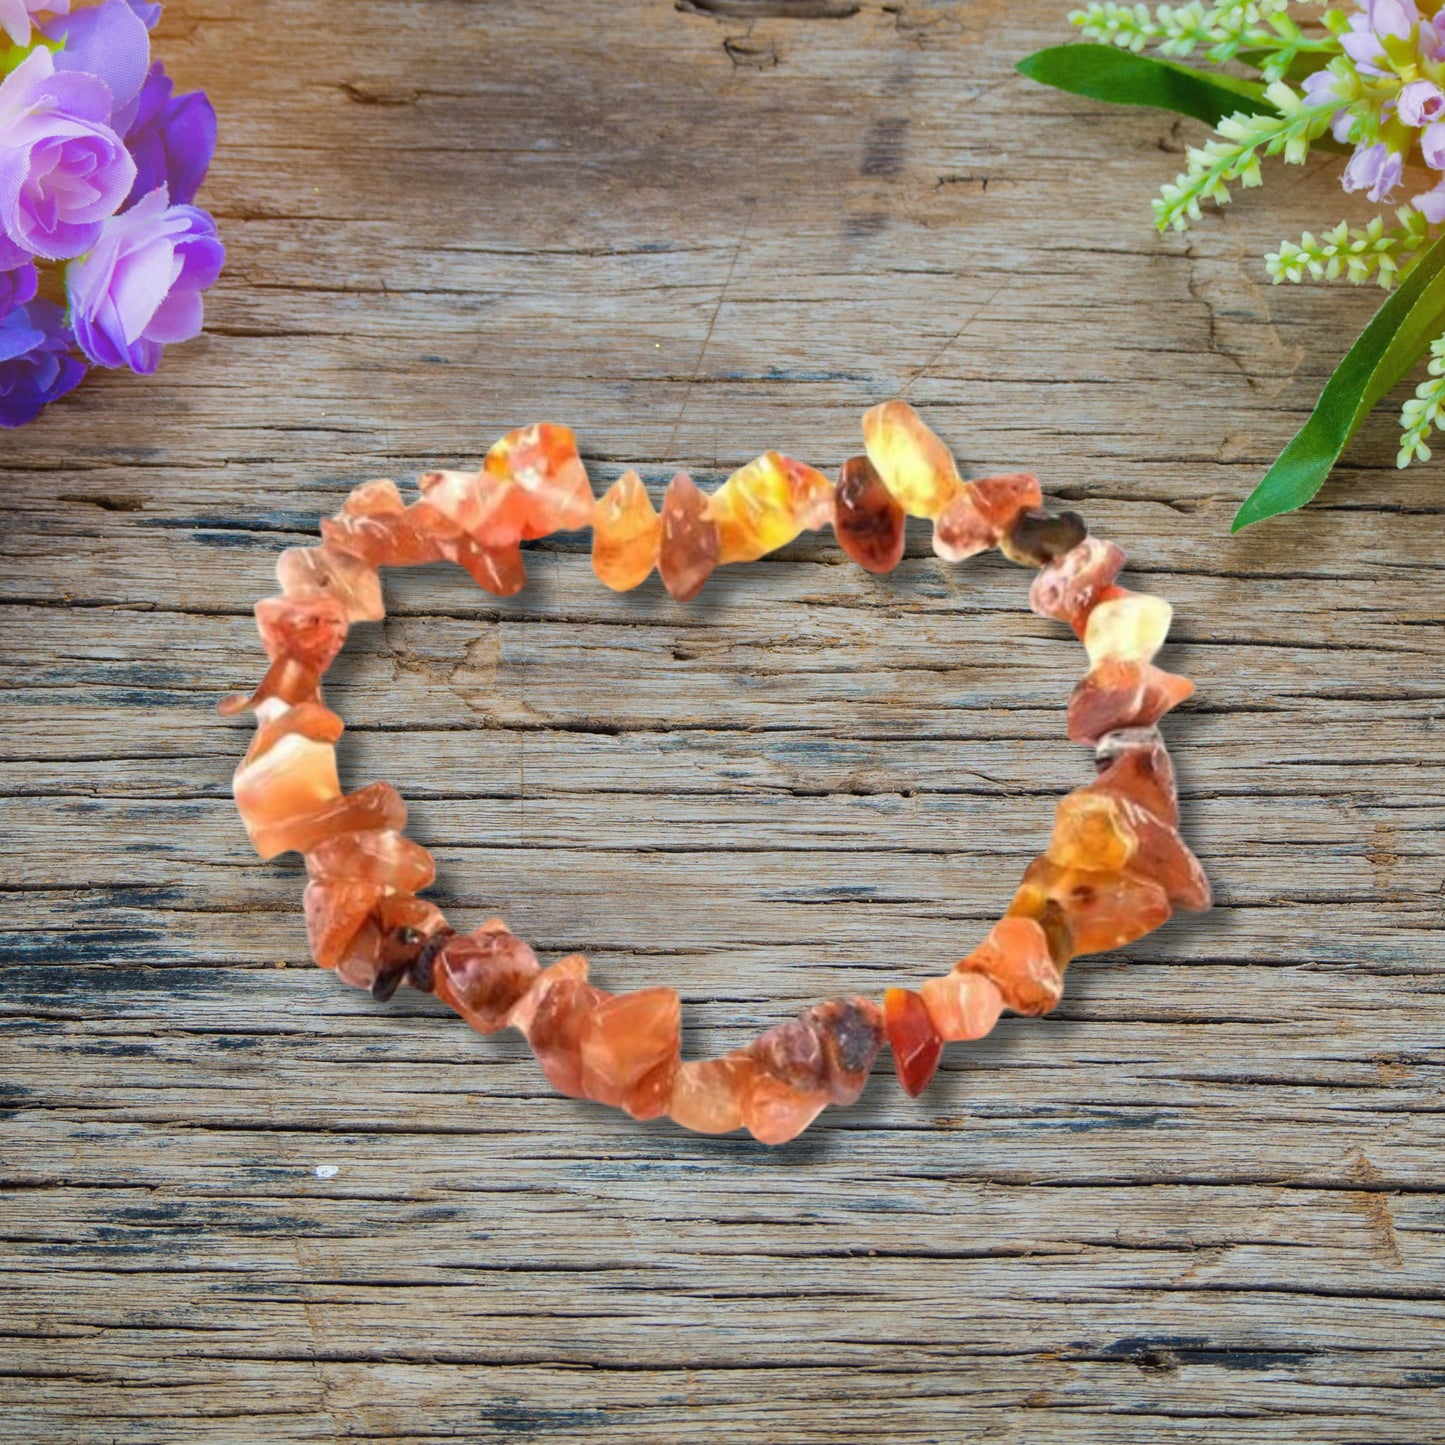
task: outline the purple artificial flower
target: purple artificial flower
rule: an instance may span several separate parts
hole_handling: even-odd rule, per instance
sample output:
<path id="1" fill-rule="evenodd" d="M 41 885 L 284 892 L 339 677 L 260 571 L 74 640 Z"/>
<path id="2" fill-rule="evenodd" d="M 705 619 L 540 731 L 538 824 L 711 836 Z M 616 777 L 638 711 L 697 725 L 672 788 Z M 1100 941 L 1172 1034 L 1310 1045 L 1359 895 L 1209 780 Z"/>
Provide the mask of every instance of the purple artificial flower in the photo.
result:
<path id="1" fill-rule="evenodd" d="M 1344 100 L 1335 89 L 1336 78 L 1327 68 L 1310 74 L 1302 81 L 1302 90 L 1307 103 L 1312 105 L 1336 102 L 1344 107 Z M 1348 109 L 1343 108 L 1330 119 L 1331 131 L 1335 139 L 1342 144 L 1347 142 L 1354 119 Z"/>
<path id="2" fill-rule="evenodd" d="M 1403 176 L 1403 159 L 1399 154 L 1389 150 L 1382 141 L 1369 146 L 1357 148 L 1346 168 L 1342 178 L 1343 188 L 1350 192 L 1368 188 L 1369 199 L 1378 203 L 1385 200 Z"/>
<path id="3" fill-rule="evenodd" d="M 1347 31 L 1339 37 L 1342 48 L 1363 75 L 1382 76 L 1387 72 L 1388 59 L 1380 39 L 1371 26 L 1368 16 L 1364 14 L 1354 14 L 1349 17 Z"/>
<path id="4" fill-rule="evenodd" d="M 204 91 L 172 96 L 173 84 L 159 63 L 153 66 L 140 94 L 136 116 L 124 140 L 137 164 L 137 175 L 127 200 L 128 206 L 163 185 L 174 203 L 187 204 L 193 201 L 209 167 L 217 136 L 216 114 Z"/>
<path id="5" fill-rule="evenodd" d="M 70 353 L 72 338 L 65 327 L 62 309 L 48 301 L 34 300 L 16 308 L 0 321 L 0 427 L 18 427 L 33 421 L 45 405 L 72 390 L 85 375 L 85 365 Z"/>
<path id="6" fill-rule="evenodd" d="M 1431 125 L 1420 135 L 1420 147 L 1423 159 L 1428 167 L 1439 171 L 1445 171 L 1445 120 Z"/>
<path id="7" fill-rule="evenodd" d="M 1426 79 L 1409 83 L 1402 88 L 1397 99 L 1397 114 L 1405 125 L 1416 128 L 1428 125 L 1445 116 L 1445 93 L 1437 86 Z"/>
<path id="8" fill-rule="evenodd" d="M 1368 24 L 1381 39 L 1387 36 L 1403 40 L 1410 38 L 1411 32 L 1420 19 L 1419 12 L 1413 0 L 1368 0 L 1367 7 Z"/>
<path id="9" fill-rule="evenodd" d="M 155 372 L 166 344 L 188 340 L 199 334 L 203 323 L 202 292 L 214 283 L 222 268 L 225 253 L 213 219 L 205 212 L 186 205 L 171 206 L 163 186 L 106 223 L 94 249 L 67 269 L 67 286 L 76 338 L 85 354 L 97 364 L 112 367 L 124 365 L 143 375 Z"/>
<path id="10" fill-rule="evenodd" d="M 151 3 L 151 0 L 128 0 L 129 5 L 146 27 L 148 31 L 154 29 L 161 16 L 163 7 L 161 3 Z"/>
<path id="11" fill-rule="evenodd" d="M 54 260 L 71 258 L 89 249 L 100 235 L 101 223 L 117 209 L 129 192 L 136 173 L 135 162 L 108 123 L 112 107 L 110 91 L 94 76 L 56 73 L 50 52 L 41 46 L 0 84 L 0 268 L 10 268 L 36 256 Z"/>
<path id="12" fill-rule="evenodd" d="M 77 72 L 99 78 L 110 91 L 115 114 L 106 118 L 121 132 L 127 125 L 125 113 L 140 91 L 150 66 L 150 41 L 146 25 L 125 0 L 104 0 L 100 5 L 90 5 L 47 22 L 42 32 L 48 41 L 63 44 L 53 58 L 57 72 Z"/>
<path id="13" fill-rule="evenodd" d="M 24 46 L 29 43 L 32 27 L 32 18 L 35 13 L 43 10 L 53 14 L 64 13 L 68 10 L 69 0 L 0 0 L 0 29 L 16 46 Z"/>
<path id="14" fill-rule="evenodd" d="M 1445 221 L 1445 180 L 1430 191 L 1414 196 L 1411 203 L 1416 210 L 1433 226 Z"/>
<path id="15" fill-rule="evenodd" d="M 38 274 L 33 264 L 29 264 L 7 272 L 0 272 L 0 320 L 14 310 L 34 299 L 38 288 Z"/>

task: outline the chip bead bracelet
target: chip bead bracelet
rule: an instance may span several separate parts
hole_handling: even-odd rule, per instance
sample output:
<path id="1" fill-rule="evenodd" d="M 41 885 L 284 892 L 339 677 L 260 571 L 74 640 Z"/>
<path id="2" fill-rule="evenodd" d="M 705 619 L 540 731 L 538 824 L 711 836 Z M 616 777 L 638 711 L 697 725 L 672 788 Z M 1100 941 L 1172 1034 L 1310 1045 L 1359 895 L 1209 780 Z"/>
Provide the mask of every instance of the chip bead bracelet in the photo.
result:
<path id="1" fill-rule="evenodd" d="M 1174 771 L 1155 724 L 1194 690 L 1189 680 L 1153 666 L 1172 619 L 1168 602 L 1115 585 L 1126 558 L 1117 545 L 1091 537 L 1076 513 L 1045 513 L 1038 479 L 1022 473 L 964 482 L 949 451 L 908 405 L 896 400 L 871 409 L 862 421 L 866 453 L 844 462 L 838 481 L 774 451 L 748 463 L 708 497 L 681 471 L 670 481 L 659 516 L 635 471 L 627 471 L 596 500 L 569 428 L 544 423 L 508 434 L 491 449 L 478 472 L 434 471 L 420 477 L 420 499 L 407 504 L 388 479 L 361 485 L 322 527 L 322 545 L 284 550 L 276 568 L 282 591 L 254 609 L 270 667 L 255 694 L 225 699 L 222 713 L 256 712 L 258 729 L 233 781 L 238 810 L 261 857 L 302 852 L 309 877 L 303 907 L 315 962 L 385 1001 L 401 983 L 436 994 L 479 1032 L 519 1029 L 555 1090 L 711 1134 L 744 1128 L 768 1145 L 794 1138 L 827 1106 L 855 1102 L 886 1039 L 903 1089 L 916 1096 L 935 1074 L 944 1042 L 983 1038 L 1005 1010 L 1039 1016 L 1058 1004 L 1068 961 L 1128 944 L 1161 926 L 1176 908 L 1209 908 L 1209 881 L 1179 835 Z M 845 553 L 871 572 L 889 572 L 902 558 L 906 515 L 932 519 L 934 551 L 953 562 L 996 546 L 1013 562 L 1039 569 L 1029 592 L 1032 611 L 1070 625 L 1085 647 L 1090 668 L 1067 704 L 1068 737 L 1096 748 L 1097 777 L 1060 800 L 1048 849 L 1030 865 L 1005 915 L 977 947 L 942 976 L 887 990 L 881 1005 L 859 995 L 825 1001 L 719 1059 L 680 1059 L 680 995 L 667 986 L 614 995 L 593 984 L 580 954 L 544 966 L 497 918 L 461 935 L 419 894 L 435 880 L 432 855 L 403 835 L 407 806 L 385 782 L 343 795 L 334 754 L 344 723 L 322 703 L 321 680 L 353 623 L 384 617 L 378 567 L 454 561 L 493 594 L 514 595 L 525 583 L 521 541 L 591 525 L 593 569 L 608 587 L 627 591 L 656 570 L 674 599 L 693 598 L 716 567 L 756 559 L 830 522 Z"/>

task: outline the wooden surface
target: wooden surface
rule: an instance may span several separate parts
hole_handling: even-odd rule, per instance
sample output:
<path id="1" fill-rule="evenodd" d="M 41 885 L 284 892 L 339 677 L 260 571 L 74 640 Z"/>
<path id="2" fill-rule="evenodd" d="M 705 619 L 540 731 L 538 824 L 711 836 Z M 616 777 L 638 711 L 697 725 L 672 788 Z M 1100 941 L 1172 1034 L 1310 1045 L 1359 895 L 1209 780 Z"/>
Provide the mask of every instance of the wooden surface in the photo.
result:
<path id="1" fill-rule="evenodd" d="M 1 446 L 4 862 L 0 1437 L 16 1441 L 1090 1442 L 1445 1441 L 1442 903 L 1445 899 L 1441 465 L 1397 473 L 1387 410 L 1308 513 L 1230 539 L 1227 522 L 1377 301 L 1349 290 L 1268 289 L 1259 255 L 1284 236 L 1364 214 L 1323 157 L 1179 238 L 1153 234 L 1148 201 L 1196 130 L 1147 111 L 1109 112 L 1023 82 L 1012 60 L 1065 34 L 1063 1 L 851 4 L 643 0 L 170 0 L 156 45 L 183 82 L 211 89 L 223 138 L 208 191 L 231 253 L 201 340 L 171 355 L 155 379 L 105 374 Z M 950 1050 L 934 1087 L 910 1103 L 882 1064 L 863 1101 L 783 1149 L 694 1136 L 551 1095 L 515 1035 L 482 1039 L 414 993 L 379 1007 L 308 964 L 295 860 L 258 864 L 231 808 L 228 779 L 248 733 L 213 704 L 260 673 L 251 613 L 275 560 L 358 480 L 474 460 L 501 430 L 544 416 L 573 424 L 598 485 L 635 463 L 655 488 L 681 463 L 708 486 L 768 445 L 832 468 L 857 448 L 861 410 L 903 392 L 954 445 L 969 473 L 1029 466 L 1132 554 L 1133 575 L 1177 606 L 1167 664 L 1196 677 L 1198 700 L 1169 720 L 1190 837 L 1216 882 L 1218 910 L 1073 970 L 1061 1009 Z M 1025 577 L 998 558 L 946 567 L 919 531 L 892 578 L 867 578 L 824 536 L 720 577 L 693 606 L 601 590 L 575 537 L 534 545 L 527 593 L 500 603 L 439 568 L 389 583 L 390 620 L 357 630 L 329 693 L 348 720 L 343 779 L 395 781 L 442 868 L 436 897 L 466 927 L 497 911 L 547 956 L 585 950 L 604 985 L 677 984 L 692 1050 L 727 1046 L 818 997 L 935 973 L 976 940 L 1045 836 L 1053 800 L 1091 768 L 1062 727 L 1080 649 L 1024 608 Z"/>

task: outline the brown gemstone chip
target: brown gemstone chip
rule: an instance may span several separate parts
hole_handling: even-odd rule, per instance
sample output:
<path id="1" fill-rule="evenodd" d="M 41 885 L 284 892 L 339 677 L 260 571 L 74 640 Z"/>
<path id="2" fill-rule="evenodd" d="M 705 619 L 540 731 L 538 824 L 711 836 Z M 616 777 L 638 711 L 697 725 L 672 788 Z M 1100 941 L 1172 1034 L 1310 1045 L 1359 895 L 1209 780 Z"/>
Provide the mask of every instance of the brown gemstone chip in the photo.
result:
<path id="1" fill-rule="evenodd" d="M 1079 514 L 1070 511 L 1054 514 L 1029 509 L 1018 515 L 1000 540 L 1000 548 L 1009 559 L 1019 564 L 1042 568 L 1070 552 L 1084 541 L 1088 534 L 1086 522 Z"/>
<path id="2" fill-rule="evenodd" d="M 906 515 L 866 455 L 850 457 L 843 465 L 835 495 L 834 530 L 840 545 L 850 558 L 870 572 L 887 573 L 898 565 L 904 552 Z"/>

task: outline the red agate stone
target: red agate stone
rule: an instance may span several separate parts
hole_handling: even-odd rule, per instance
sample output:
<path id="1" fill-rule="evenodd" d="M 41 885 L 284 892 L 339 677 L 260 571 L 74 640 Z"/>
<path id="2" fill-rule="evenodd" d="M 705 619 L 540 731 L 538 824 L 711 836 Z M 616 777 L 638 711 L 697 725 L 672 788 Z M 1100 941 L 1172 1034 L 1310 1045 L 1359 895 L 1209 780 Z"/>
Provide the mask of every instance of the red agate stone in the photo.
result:
<path id="1" fill-rule="evenodd" d="M 587 1098 L 624 1109 L 638 1119 L 656 1118 L 667 1111 L 679 1062 L 681 1031 L 679 995 L 671 988 L 655 987 L 602 999 L 580 1032 L 581 1087 Z"/>
<path id="2" fill-rule="evenodd" d="M 293 598 L 328 597 L 340 605 L 347 622 L 381 620 L 385 615 L 379 577 L 374 566 L 351 554 L 328 545 L 316 547 L 286 549 L 279 556 L 276 571 L 278 581 L 287 596 Z"/>
<path id="3" fill-rule="evenodd" d="M 870 572 L 885 573 L 894 569 L 902 558 L 905 546 L 906 515 L 866 455 L 851 457 L 843 464 L 835 496 L 833 526 L 839 543 L 848 556 Z"/>
<path id="4" fill-rule="evenodd" d="M 1150 663 L 1104 660 L 1077 685 L 1068 705 L 1068 736 L 1075 742 L 1094 744 L 1111 731 L 1153 724 L 1193 694 L 1194 686 L 1190 679 L 1164 671 Z"/>
<path id="5" fill-rule="evenodd" d="M 994 984 L 1004 1005 L 1018 1014 L 1039 1015 L 1051 1011 L 1061 999 L 1063 987 L 1062 966 L 1055 956 L 1049 935 L 1037 919 L 1025 917 L 1007 917 L 995 925 L 984 942 L 954 967 L 957 972 L 982 974 Z"/>
<path id="6" fill-rule="evenodd" d="M 885 1029 L 897 1075 L 905 1091 L 911 1096 L 919 1095 L 934 1076 L 941 1057 L 942 1041 L 922 997 L 912 990 L 894 987 L 885 992 L 883 1011 Z"/>
<path id="7" fill-rule="evenodd" d="M 1132 799 L 1171 826 L 1177 826 L 1179 819 L 1177 784 L 1172 763 L 1158 730 L 1153 727 L 1116 730 L 1105 735 L 1097 744 L 1096 765 L 1099 774 L 1092 789 Z"/>
<path id="8" fill-rule="evenodd" d="M 1092 608 L 1112 590 L 1114 582 L 1126 561 L 1125 552 L 1114 543 L 1090 537 L 1040 571 L 1031 586 L 1029 596 L 1030 607 L 1036 614 L 1066 623 L 1081 637 Z"/>
<path id="9" fill-rule="evenodd" d="M 469 935 L 460 935 L 447 941 L 433 963 L 433 985 L 436 995 L 456 1011 L 472 1027 L 482 1033 L 492 1033 L 506 1026 L 514 1009 L 534 985 L 541 971 L 533 950 L 495 921 Z"/>
<path id="10" fill-rule="evenodd" d="M 393 481 L 382 479 L 354 488 L 338 514 L 321 522 L 321 532 L 324 542 L 333 549 L 353 554 L 375 567 L 416 565 L 441 560 L 442 555 L 435 528 L 428 525 L 430 519 L 417 514 L 415 506 L 408 508 Z"/>
<path id="11" fill-rule="evenodd" d="M 666 490 L 661 518 L 662 526 L 658 571 L 669 594 L 677 601 L 684 602 L 697 595 L 718 564 L 720 545 L 718 528 L 708 515 L 708 500 L 686 473 L 679 471 Z"/>

